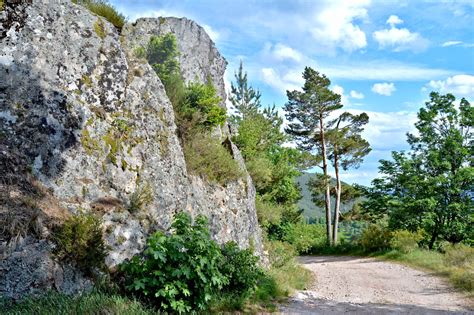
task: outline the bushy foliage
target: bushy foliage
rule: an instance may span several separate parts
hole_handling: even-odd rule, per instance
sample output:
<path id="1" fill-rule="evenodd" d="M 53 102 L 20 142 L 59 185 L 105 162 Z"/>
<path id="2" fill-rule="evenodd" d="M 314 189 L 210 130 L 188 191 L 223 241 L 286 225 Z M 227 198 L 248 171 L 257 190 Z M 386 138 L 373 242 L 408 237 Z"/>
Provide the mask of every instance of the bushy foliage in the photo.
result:
<path id="1" fill-rule="evenodd" d="M 362 234 L 359 242 L 363 249 L 367 252 L 374 252 L 384 250 L 390 248 L 390 243 L 392 236 L 392 234 L 389 229 L 381 224 L 371 224 L 364 230 Z"/>
<path id="2" fill-rule="evenodd" d="M 423 235 L 422 231 L 415 232 L 411 232 L 406 230 L 397 230 L 392 233 L 392 237 L 390 241 L 390 247 L 403 253 L 408 253 L 413 251 L 418 248 L 418 243 L 423 239 Z"/>
<path id="3" fill-rule="evenodd" d="M 102 235 L 101 221 L 92 214 L 81 214 L 70 217 L 66 220 L 63 225 L 59 226 L 53 233 L 53 238 L 57 246 L 54 253 L 61 259 L 68 261 L 75 264 L 85 272 L 90 273 L 95 269 L 104 267 L 104 260 L 107 255 L 108 248 L 104 242 Z"/>
<path id="4" fill-rule="evenodd" d="M 191 217 L 184 212 L 176 214 L 170 235 L 158 231 L 148 239 L 146 248 L 143 254 L 135 256 L 129 261 L 121 265 L 121 270 L 124 274 L 126 287 L 131 292 L 155 305 L 165 312 L 188 313 L 194 310 L 203 310 L 207 308 L 212 296 L 226 284 L 228 280 L 219 269 L 223 259 L 219 246 L 210 237 L 207 225 L 207 219 L 202 216 L 196 217 L 194 226 L 191 222 Z"/>
<path id="5" fill-rule="evenodd" d="M 266 230 L 273 225 L 278 225 L 281 221 L 282 217 L 282 213 L 284 212 L 283 206 L 278 204 L 272 203 L 265 200 L 260 196 L 257 195 L 255 201 L 258 220 L 261 226 Z"/>
<path id="6" fill-rule="evenodd" d="M 306 254 L 311 252 L 314 248 L 324 246 L 326 243 L 326 235 L 325 226 L 318 224 L 311 224 L 300 223 L 292 225 L 288 228 L 284 237 L 284 240 L 293 245 L 296 250 L 299 254 Z"/>
<path id="7" fill-rule="evenodd" d="M 216 90 L 210 81 L 206 84 L 196 83 L 191 83 L 187 86 L 184 99 L 179 109 L 182 118 L 189 120 L 198 112 L 202 118 L 200 125 L 207 127 L 206 129 L 210 129 L 217 126 L 222 126 L 226 120 L 226 109 L 219 106 L 220 98 L 216 95 Z"/>
<path id="8" fill-rule="evenodd" d="M 99 16 L 103 17 L 117 28 L 120 29 L 125 25 L 126 20 L 125 16 L 118 12 L 114 7 L 114 6 L 109 3 L 105 0 L 75 0 L 74 3 L 79 4 L 85 7 L 92 12 Z"/>
<path id="9" fill-rule="evenodd" d="M 227 242 L 222 248 L 222 252 L 224 259 L 224 261 L 220 269 L 223 274 L 228 278 L 228 283 L 224 286 L 223 291 L 228 294 L 235 296 L 235 298 L 242 300 L 246 298 L 253 293 L 256 287 L 258 279 L 263 276 L 263 272 L 257 264 L 258 262 L 258 257 L 254 256 L 250 249 L 240 249 L 235 242 Z"/>
<path id="10" fill-rule="evenodd" d="M 170 83 L 170 79 L 179 75 L 179 63 L 177 59 L 178 55 L 177 45 L 175 36 L 171 33 L 168 33 L 161 36 L 152 36 L 150 39 L 146 49 L 145 55 L 148 62 L 152 67 L 163 83 L 166 87 Z"/>
<path id="11" fill-rule="evenodd" d="M 242 177 L 243 173 L 238 164 L 233 158 L 229 151 L 216 139 L 207 134 L 196 134 L 193 139 L 190 139 L 184 146 L 184 152 L 188 171 L 192 174 L 202 176 L 211 182 L 215 182 L 224 185 L 229 182 L 237 180 Z"/>
<path id="12" fill-rule="evenodd" d="M 368 200 L 364 204 L 365 211 L 374 217 L 388 216 L 391 229 L 424 230 L 427 236 L 425 240 L 431 250 L 439 239 L 455 243 L 468 241 L 473 232 L 472 225 L 473 200 L 471 191 L 474 184 L 474 169 L 472 165 L 473 148 L 472 144 L 474 119 L 474 107 L 465 99 L 461 99 L 459 103 L 452 94 L 441 95 L 432 91 L 429 101 L 418 111 L 418 120 L 415 124 L 417 133 L 407 134 L 407 141 L 412 149 L 408 152 L 392 152 L 392 160 L 380 160 L 379 172 L 383 175 L 372 182 L 373 187 L 368 192 Z"/>
<path id="13" fill-rule="evenodd" d="M 272 267 L 277 268 L 281 267 L 291 262 L 296 256 L 296 251 L 292 245 L 285 242 L 279 241 L 270 241 L 266 242 L 265 247 L 268 252 L 268 258 L 270 263 Z"/>

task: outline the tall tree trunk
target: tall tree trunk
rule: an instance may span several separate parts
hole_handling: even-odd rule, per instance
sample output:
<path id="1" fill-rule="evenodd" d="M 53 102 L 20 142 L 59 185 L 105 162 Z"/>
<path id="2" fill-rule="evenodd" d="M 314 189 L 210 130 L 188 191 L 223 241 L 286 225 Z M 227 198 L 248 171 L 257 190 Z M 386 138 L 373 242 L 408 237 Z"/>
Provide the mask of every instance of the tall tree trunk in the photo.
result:
<path id="1" fill-rule="evenodd" d="M 338 241 L 338 230 L 339 216 L 340 210 L 341 188 L 341 183 L 339 175 L 339 162 L 337 153 L 335 153 L 334 156 L 334 165 L 336 180 L 336 195 L 334 213 L 333 235 L 333 239 L 334 245 L 337 245 Z M 337 151 L 337 149 L 335 146 L 334 150 Z"/>
<path id="2" fill-rule="evenodd" d="M 325 202 L 326 224 L 326 229 L 328 244 L 332 246 L 331 227 L 331 217 L 330 194 L 330 186 L 328 180 L 328 169 L 326 153 L 326 146 L 323 120 L 322 116 L 319 117 L 320 129 L 320 136 L 323 165 L 323 173 L 325 177 L 325 181 L 326 186 L 325 193 Z"/>

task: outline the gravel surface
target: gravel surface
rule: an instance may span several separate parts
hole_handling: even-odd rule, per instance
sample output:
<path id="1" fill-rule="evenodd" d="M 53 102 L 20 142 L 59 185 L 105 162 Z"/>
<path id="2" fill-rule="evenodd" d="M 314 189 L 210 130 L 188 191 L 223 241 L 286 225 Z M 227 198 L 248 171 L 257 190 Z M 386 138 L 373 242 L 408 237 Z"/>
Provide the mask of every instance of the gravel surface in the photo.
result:
<path id="1" fill-rule="evenodd" d="M 290 299 L 289 303 L 280 307 L 280 312 L 284 314 L 440 314 L 474 314 L 473 301 L 458 293 L 439 278 L 424 272 L 393 263 L 366 258 L 342 256 L 299 257 L 300 261 L 304 267 L 315 273 L 317 281 L 307 290 L 298 292 Z"/>

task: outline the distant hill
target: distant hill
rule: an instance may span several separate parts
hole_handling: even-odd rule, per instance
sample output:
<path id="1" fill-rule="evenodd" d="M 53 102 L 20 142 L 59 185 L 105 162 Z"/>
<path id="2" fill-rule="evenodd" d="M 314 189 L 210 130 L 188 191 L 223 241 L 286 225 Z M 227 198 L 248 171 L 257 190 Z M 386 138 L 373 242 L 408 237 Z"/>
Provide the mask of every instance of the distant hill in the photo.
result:
<path id="1" fill-rule="evenodd" d="M 309 173 L 303 172 L 296 180 L 302 191 L 302 199 L 298 203 L 298 207 L 304 210 L 303 214 L 305 218 L 316 218 L 325 217 L 325 212 L 324 207 L 320 207 L 315 205 L 312 199 L 311 193 L 307 185 L 309 181 L 314 175 L 314 173 Z M 352 209 L 354 202 L 350 202 L 341 204 L 341 212 L 344 213 L 349 211 Z M 332 212 L 334 208 L 333 207 L 335 200 L 334 198 L 331 198 L 331 202 Z M 333 177 L 332 181 L 332 185 L 336 185 L 336 181 Z M 325 196 L 322 195 L 320 197 L 322 201 Z"/>

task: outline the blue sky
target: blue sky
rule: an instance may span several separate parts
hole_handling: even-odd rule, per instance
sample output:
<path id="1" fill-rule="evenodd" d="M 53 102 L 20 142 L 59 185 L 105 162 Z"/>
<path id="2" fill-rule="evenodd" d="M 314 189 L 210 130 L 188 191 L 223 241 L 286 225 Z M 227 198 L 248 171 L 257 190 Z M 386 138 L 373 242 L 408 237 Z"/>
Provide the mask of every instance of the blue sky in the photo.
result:
<path id="1" fill-rule="evenodd" d="M 305 66 L 310 66 L 331 78 L 333 90 L 341 94 L 346 110 L 356 113 L 364 111 L 369 114 L 370 121 L 364 135 L 372 145 L 373 150 L 360 168 L 342 174 L 344 181 L 368 184 L 377 174 L 378 160 L 390 158 L 390 151 L 406 149 L 406 132 L 413 130 L 417 110 L 424 104 L 430 91 L 434 90 L 474 100 L 474 0 L 432 1 L 386 0 L 372 1 L 368 0 L 286 1 L 254 0 L 250 1 L 198 0 L 158 0 L 113 1 L 113 5 L 132 20 L 141 17 L 174 16 L 191 18 L 204 26 L 229 64 L 226 76 L 227 83 L 233 80 L 233 73 L 242 59 L 251 84 L 262 92 L 263 103 L 282 107 L 286 101 L 286 90 L 300 87 L 303 82 L 301 74 Z"/>

